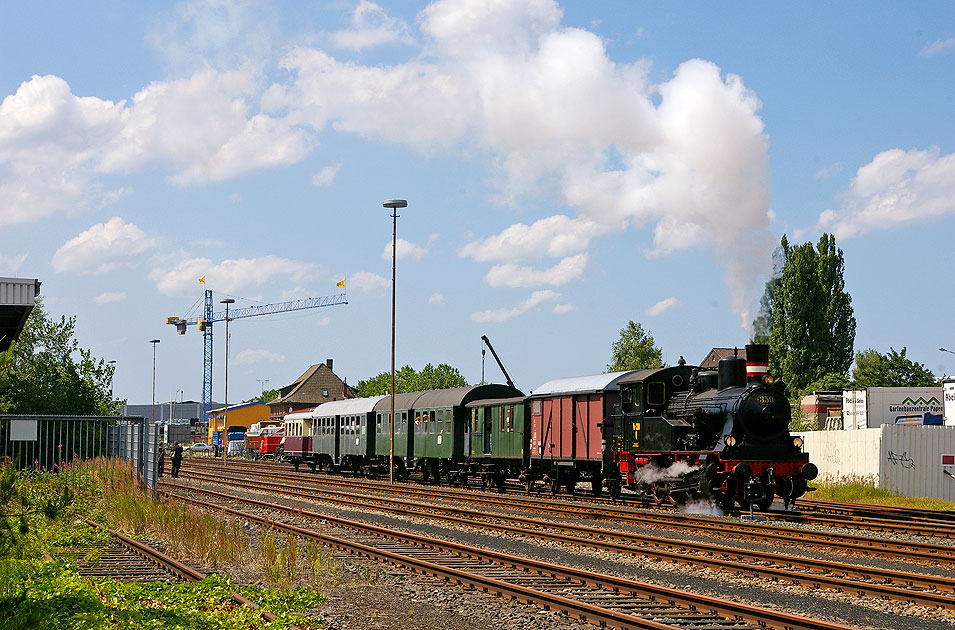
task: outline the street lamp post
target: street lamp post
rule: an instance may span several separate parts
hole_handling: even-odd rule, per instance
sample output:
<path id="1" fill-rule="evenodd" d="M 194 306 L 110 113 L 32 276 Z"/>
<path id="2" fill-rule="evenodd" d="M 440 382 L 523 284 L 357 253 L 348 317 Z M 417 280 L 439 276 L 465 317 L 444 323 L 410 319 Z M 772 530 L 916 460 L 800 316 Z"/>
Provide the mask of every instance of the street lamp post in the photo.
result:
<path id="1" fill-rule="evenodd" d="M 155 423 L 155 399 L 156 377 L 156 345 L 160 343 L 160 339 L 153 339 L 148 343 L 151 343 L 153 348 L 153 360 L 152 383 L 152 403 L 150 420 Z"/>
<path id="2" fill-rule="evenodd" d="M 940 347 L 939 350 L 940 351 L 948 353 L 955 354 L 955 351 L 947 349 L 943 347 Z"/>
<path id="3" fill-rule="evenodd" d="M 110 403 L 112 406 L 113 398 L 113 380 L 115 372 L 115 368 L 116 360 L 109 360 L 107 363 L 112 367 L 112 371 L 110 375 Z"/>
<path id="4" fill-rule="evenodd" d="M 153 339 L 148 343 L 151 343 L 153 348 L 152 392 L 152 401 L 150 422 L 155 424 L 155 399 L 156 377 L 156 345 L 160 343 L 160 339 Z M 147 423 L 144 421 L 141 426 L 140 453 L 140 479 L 144 481 L 145 473 L 146 445 L 147 431 Z"/>
<path id="5" fill-rule="evenodd" d="M 223 457 L 223 461 L 227 462 L 228 438 L 227 430 L 228 426 L 227 422 L 228 416 L 228 375 L 229 353 L 230 336 L 229 335 L 229 307 L 236 301 L 231 298 L 226 298 L 219 301 L 226 305 L 226 318 L 225 316 L 226 328 L 225 359 L 225 376 L 224 399 L 224 411 L 222 431 Z"/>
<path id="6" fill-rule="evenodd" d="M 383 202 L 383 207 L 392 209 L 393 227 L 393 257 L 392 290 L 392 327 L 391 344 L 391 375 L 390 430 L 389 465 L 389 483 L 394 484 L 394 441 L 396 420 L 395 415 L 395 314 L 396 276 L 396 223 L 398 216 L 397 209 L 407 207 L 407 201 L 400 199 L 391 199 Z"/>

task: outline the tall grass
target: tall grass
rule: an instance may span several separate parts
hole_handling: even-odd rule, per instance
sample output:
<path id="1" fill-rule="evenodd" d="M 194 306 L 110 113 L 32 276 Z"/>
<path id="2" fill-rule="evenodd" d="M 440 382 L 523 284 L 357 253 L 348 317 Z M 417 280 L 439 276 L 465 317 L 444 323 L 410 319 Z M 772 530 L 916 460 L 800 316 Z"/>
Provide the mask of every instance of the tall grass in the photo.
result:
<path id="1" fill-rule="evenodd" d="M 955 510 L 955 502 L 926 497 L 906 497 L 898 495 L 877 486 L 874 477 L 861 477 L 853 475 L 840 478 L 835 480 L 815 481 L 809 484 L 817 490 L 805 496 L 810 499 L 920 509 Z"/>
<path id="2" fill-rule="evenodd" d="M 338 561 L 319 543 L 310 540 L 303 547 L 298 538 L 272 529 L 253 528 L 238 519 L 220 513 L 208 512 L 171 501 L 154 501 L 135 480 L 132 468 L 115 462 L 97 462 L 96 477 L 101 481 L 103 490 L 100 511 L 108 525 L 134 537 L 164 541 L 168 554 L 203 569 L 230 571 L 240 568 L 247 574 L 255 575 L 262 584 L 282 588 L 289 588 L 297 585 L 315 587 L 340 584 Z M 371 578 L 371 572 L 362 573 L 363 582 Z"/>

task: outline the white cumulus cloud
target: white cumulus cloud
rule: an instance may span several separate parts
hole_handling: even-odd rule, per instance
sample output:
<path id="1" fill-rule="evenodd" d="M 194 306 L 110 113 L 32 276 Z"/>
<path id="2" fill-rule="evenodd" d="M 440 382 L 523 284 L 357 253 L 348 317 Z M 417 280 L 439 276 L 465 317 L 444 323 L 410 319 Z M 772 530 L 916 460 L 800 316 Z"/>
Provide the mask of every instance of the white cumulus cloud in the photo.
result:
<path id="1" fill-rule="evenodd" d="M 578 310 L 577 306 L 570 304 L 557 304 L 554 308 L 553 313 L 559 315 L 565 314 L 571 312 Z"/>
<path id="2" fill-rule="evenodd" d="M 8 254 L 0 253 L 0 275 L 12 276 L 17 274 L 20 268 L 26 260 L 29 255 L 25 253 L 21 254 Z"/>
<path id="3" fill-rule="evenodd" d="M 526 260 L 533 260 L 548 257 L 560 258 L 585 251 L 594 237 L 607 230 L 587 218 L 573 219 L 564 215 L 555 215 L 537 221 L 530 225 L 522 224 L 514 224 L 497 235 L 469 243 L 462 248 L 460 255 L 481 262 Z"/>
<path id="4" fill-rule="evenodd" d="M 70 271 L 83 274 L 103 274 L 121 266 L 134 266 L 144 254 L 157 246 L 157 240 L 150 238 L 135 224 L 125 222 L 119 217 L 112 217 L 108 222 L 94 225 L 66 243 L 55 252 L 52 261 L 54 269 L 58 272 Z"/>
<path id="5" fill-rule="evenodd" d="M 288 119 L 257 112 L 253 106 L 261 88 L 257 74 L 249 69 L 218 72 L 206 67 L 187 78 L 149 84 L 133 96 L 131 102 L 76 96 L 64 80 L 53 75 L 32 77 L 0 103 L 0 225 L 32 222 L 55 214 L 78 211 L 113 201 L 129 190 L 105 191 L 98 177 L 104 174 L 123 174 L 154 168 L 171 170 L 173 181 L 180 184 L 223 180 L 248 172 L 302 161 L 312 145 L 307 131 L 292 124 Z"/>
<path id="6" fill-rule="evenodd" d="M 312 174 L 311 179 L 311 184 L 316 187 L 323 187 L 331 185 L 335 180 L 342 165 L 343 164 L 339 163 L 338 164 L 326 166 L 319 171 Z"/>
<path id="7" fill-rule="evenodd" d="M 825 210 L 820 215 L 817 227 L 821 230 L 831 232 L 838 238 L 849 238 L 872 230 L 893 228 L 955 213 L 955 153 L 942 155 L 937 147 L 929 150 L 909 150 L 893 149 L 879 153 L 870 163 L 859 168 L 847 191 L 843 194 L 844 204 L 840 210 Z"/>
<path id="8" fill-rule="evenodd" d="M 646 316 L 655 317 L 676 306 L 679 304 L 679 300 L 674 297 L 670 297 L 656 303 L 645 311 Z"/>
<path id="9" fill-rule="evenodd" d="M 94 303 L 99 304 L 104 304 L 121 302 L 125 300 L 127 296 L 127 292 L 105 292 L 99 294 L 93 298 Z"/>
<path id="10" fill-rule="evenodd" d="M 391 280 L 383 277 L 376 273 L 363 271 L 352 274 L 348 279 L 347 285 L 355 289 L 371 294 L 380 295 L 386 292 L 391 285 Z"/>
<path id="11" fill-rule="evenodd" d="M 253 258 L 224 260 L 217 264 L 207 258 L 188 258 L 181 260 L 170 268 L 157 267 L 148 275 L 156 284 L 159 291 L 166 295 L 187 295 L 197 292 L 200 287 L 197 279 L 205 277 L 205 287 L 227 293 L 233 293 L 261 286 L 278 278 L 285 278 L 292 282 L 297 282 L 316 279 L 324 276 L 325 272 L 319 266 L 272 255 Z"/>
<path id="12" fill-rule="evenodd" d="M 333 47 L 351 50 L 359 50 L 377 46 L 393 44 L 410 44 L 414 41 L 409 28 L 405 22 L 389 15 L 381 6 L 368 0 L 360 0 L 352 15 L 351 28 L 333 32 L 327 36 Z"/>
<path id="13" fill-rule="evenodd" d="M 253 365 L 263 363 L 280 363 L 286 359 L 283 355 L 264 349 L 247 349 L 240 352 L 231 360 L 234 365 L 238 366 Z"/>
<path id="14" fill-rule="evenodd" d="M 922 56 L 929 57 L 951 49 L 955 48 L 955 37 L 951 37 L 943 40 L 937 40 L 931 44 L 927 45 L 921 52 Z"/>
<path id="15" fill-rule="evenodd" d="M 444 295 L 439 293 L 435 293 L 430 296 L 429 295 L 428 304 L 438 304 L 444 302 Z"/>
<path id="16" fill-rule="evenodd" d="M 557 286 L 563 285 L 581 278 L 589 260 L 588 254 L 579 254 L 561 260 L 558 264 L 548 269 L 540 270 L 511 264 L 497 265 L 491 268 L 485 277 L 487 284 L 492 287 L 507 287 L 512 288 L 531 287 L 544 285 Z"/>
<path id="17" fill-rule="evenodd" d="M 428 254 L 428 247 L 415 244 L 402 238 L 397 238 L 396 241 L 389 241 L 384 247 L 381 254 L 381 259 L 392 259 L 393 253 L 398 260 L 409 258 L 418 261 Z M 432 235 L 429 245 L 436 239 L 436 235 Z"/>
<path id="18" fill-rule="evenodd" d="M 549 290 L 540 290 L 534 292 L 530 297 L 513 307 L 509 308 L 493 309 L 472 313 L 471 318 L 474 321 L 480 323 L 498 323 L 510 320 L 527 312 L 543 303 L 556 300 L 560 297 L 559 293 Z"/>

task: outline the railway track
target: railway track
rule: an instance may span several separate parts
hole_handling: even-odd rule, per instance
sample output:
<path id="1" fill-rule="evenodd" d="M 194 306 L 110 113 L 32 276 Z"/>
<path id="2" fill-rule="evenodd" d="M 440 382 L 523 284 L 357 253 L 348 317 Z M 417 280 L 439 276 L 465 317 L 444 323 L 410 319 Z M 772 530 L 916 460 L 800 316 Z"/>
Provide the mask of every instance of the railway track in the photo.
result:
<path id="1" fill-rule="evenodd" d="M 656 560 L 728 572 L 761 580 L 772 580 L 813 589 L 824 589 L 892 600 L 923 606 L 955 610 L 955 579 L 895 569 L 889 570 L 850 564 L 843 560 L 822 560 L 770 551 L 751 551 L 704 542 L 675 541 L 671 539 L 584 526 L 516 516 L 512 513 L 500 514 L 474 511 L 468 508 L 427 505 L 389 497 L 364 495 L 356 498 L 353 494 L 299 485 L 292 486 L 233 476 L 229 485 L 250 490 L 278 492 L 301 499 L 322 501 L 348 508 L 381 510 L 397 516 L 427 518 L 451 523 L 458 527 L 482 528 L 505 534 L 516 535 L 619 554 L 641 556 Z"/>
<path id="2" fill-rule="evenodd" d="M 87 525 L 106 530 L 110 538 L 106 541 L 72 547 L 65 555 L 72 557 L 76 560 L 77 572 L 83 577 L 97 577 L 128 581 L 200 582 L 206 575 L 160 552 L 147 544 L 128 537 L 91 520 L 87 519 Z M 233 602 L 259 610 L 259 605 L 234 591 L 230 596 Z M 277 617 L 264 609 L 260 614 L 267 621 L 274 621 Z"/>
<path id="3" fill-rule="evenodd" d="M 795 630 L 845 630 L 846 626 L 739 603 L 550 563 L 336 517 L 203 488 L 176 488 L 171 497 L 236 517 L 283 530 L 289 534 L 321 542 L 339 549 L 505 597 L 516 599 L 549 609 L 560 610 L 573 617 L 599 625 L 618 628 L 644 628 L 658 630 L 681 628 L 741 629 L 772 628 Z M 286 522 L 293 519 L 319 524 L 321 531 Z M 223 506 L 224 501 L 248 506 L 244 510 Z M 282 514 L 282 520 L 263 515 L 262 511 Z M 194 498 L 195 493 L 213 499 L 215 503 Z M 348 533 L 329 534 L 329 526 Z"/>
<path id="4" fill-rule="evenodd" d="M 868 531 L 955 540 L 955 513 L 939 512 L 939 518 L 931 518 L 935 511 L 894 508 L 882 509 L 878 506 L 864 506 L 853 509 L 850 504 L 837 504 L 799 499 L 799 505 L 805 504 L 816 513 L 771 510 L 758 512 L 760 519 L 850 530 Z M 604 513 L 608 518 L 627 513 L 626 506 L 647 507 L 653 505 L 641 500 L 621 500 L 617 501 L 585 495 L 557 495 L 546 500 L 523 494 L 501 496 L 520 496 L 520 499 L 509 499 L 512 506 L 520 502 L 538 508 L 543 505 L 552 505 L 556 502 L 590 506 L 590 513 L 597 515 Z M 370 488 L 383 482 L 325 475 L 317 476 L 311 473 L 293 471 L 283 464 L 229 460 L 227 467 L 232 470 L 255 470 L 257 474 L 291 479 L 320 478 L 326 483 L 351 487 L 356 486 Z M 410 483 L 385 486 L 397 492 L 410 493 L 433 493 L 436 486 Z M 686 515 L 671 506 L 655 506 L 654 513 L 658 514 L 662 525 L 669 517 L 664 515 Z M 475 496 L 474 490 L 457 490 L 441 486 L 442 493 L 458 493 L 462 497 Z M 222 465 L 219 460 L 192 464 L 191 465 L 216 467 Z"/>
<path id="5" fill-rule="evenodd" d="M 565 519 L 587 519 L 632 526 L 693 531 L 722 537 L 739 538 L 769 544 L 814 548 L 827 552 L 835 550 L 845 553 L 883 558 L 890 561 L 916 562 L 930 565 L 955 566 L 955 546 L 919 542 L 779 526 L 735 520 L 721 519 L 653 510 L 635 510 L 617 506 L 535 499 L 529 497 L 480 493 L 442 488 L 384 484 L 379 482 L 291 473 L 261 473 L 253 468 L 246 468 L 246 473 L 254 476 L 256 483 L 264 483 L 266 479 L 277 479 L 302 484 L 301 488 L 323 490 L 323 486 L 339 487 L 348 492 L 356 490 L 385 493 L 391 496 L 415 497 L 432 501 L 437 498 L 493 508 L 530 512 L 536 515 L 546 514 Z M 221 481 L 220 468 L 207 469 L 204 481 Z M 227 468 L 231 481 L 239 471 L 230 463 Z M 191 467 L 183 469 L 186 476 L 201 474 Z"/>

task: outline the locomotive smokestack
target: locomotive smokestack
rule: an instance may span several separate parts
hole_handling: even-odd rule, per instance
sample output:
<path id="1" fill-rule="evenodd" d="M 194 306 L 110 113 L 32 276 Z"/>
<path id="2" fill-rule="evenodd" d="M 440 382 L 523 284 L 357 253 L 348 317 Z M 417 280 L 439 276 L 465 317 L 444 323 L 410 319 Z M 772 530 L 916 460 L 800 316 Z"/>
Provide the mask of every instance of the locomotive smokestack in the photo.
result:
<path id="1" fill-rule="evenodd" d="M 750 344 L 745 347 L 746 353 L 746 376 L 747 383 L 756 382 L 761 382 L 764 376 L 768 375 L 769 347 L 767 344 Z"/>

